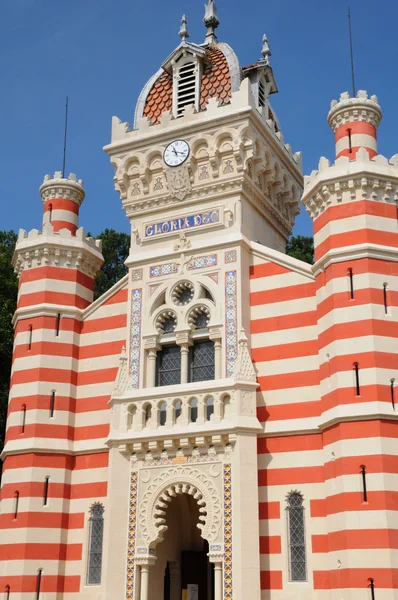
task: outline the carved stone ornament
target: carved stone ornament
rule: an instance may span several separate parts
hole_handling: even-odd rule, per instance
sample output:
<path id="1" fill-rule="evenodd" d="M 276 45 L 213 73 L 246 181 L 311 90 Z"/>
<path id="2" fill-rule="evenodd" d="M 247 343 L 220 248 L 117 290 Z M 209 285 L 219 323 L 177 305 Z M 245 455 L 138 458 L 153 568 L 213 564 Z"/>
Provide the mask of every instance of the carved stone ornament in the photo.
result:
<path id="1" fill-rule="evenodd" d="M 167 169 L 165 172 L 167 182 L 169 190 L 171 196 L 183 201 L 192 188 L 190 179 L 189 172 L 187 165 L 183 165 L 179 167 Z"/>
<path id="2" fill-rule="evenodd" d="M 166 520 L 166 513 L 168 504 L 176 495 L 186 493 L 193 496 L 200 508 L 200 522 L 198 526 L 201 530 L 201 536 L 210 543 L 214 543 L 218 538 L 222 522 L 222 510 L 220 497 L 212 481 L 199 469 L 189 467 L 181 468 L 165 469 L 149 486 L 139 504 L 139 539 L 148 546 L 155 546 L 161 541 L 164 533 L 167 529 Z"/>
<path id="3" fill-rule="evenodd" d="M 113 392 L 112 396 L 123 394 L 129 386 L 129 382 L 128 369 L 126 348 L 123 347 L 119 361 L 119 367 L 116 379 L 116 383 Z"/>
<path id="4" fill-rule="evenodd" d="M 238 355 L 235 367 L 235 371 L 234 375 L 237 380 L 241 381 L 245 381 L 256 382 L 256 373 L 253 365 L 248 346 L 247 339 L 242 329 L 241 336 L 239 343 Z"/>

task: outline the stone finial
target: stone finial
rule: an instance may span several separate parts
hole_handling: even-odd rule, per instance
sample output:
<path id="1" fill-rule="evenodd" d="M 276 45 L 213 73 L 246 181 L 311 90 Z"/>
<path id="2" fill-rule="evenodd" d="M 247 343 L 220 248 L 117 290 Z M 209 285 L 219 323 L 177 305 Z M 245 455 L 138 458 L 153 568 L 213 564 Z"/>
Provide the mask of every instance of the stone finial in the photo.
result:
<path id="1" fill-rule="evenodd" d="M 217 38 L 215 33 L 215 29 L 219 26 L 220 22 L 218 18 L 217 7 L 213 0 L 209 0 L 207 5 L 205 5 L 205 16 L 203 21 L 208 30 L 206 35 L 205 44 L 212 45 L 217 43 Z"/>
<path id="2" fill-rule="evenodd" d="M 269 57 L 272 56 L 272 52 L 271 52 L 267 36 L 268 35 L 264 34 L 262 40 L 262 44 L 263 44 L 261 53 L 263 57 L 264 60 L 268 63 L 269 63 Z"/>
<path id="3" fill-rule="evenodd" d="M 113 392 L 112 396 L 123 394 L 129 386 L 128 365 L 128 359 L 126 349 L 127 348 L 123 347 L 121 353 L 119 360 L 119 367 Z"/>
<path id="4" fill-rule="evenodd" d="M 238 354 L 235 366 L 235 370 L 234 374 L 235 378 L 241 381 L 245 381 L 256 382 L 256 373 L 253 365 L 248 346 L 248 340 L 244 330 L 242 329 L 240 333 Z"/>
<path id="5" fill-rule="evenodd" d="M 187 26 L 187 19 L 185 15 L 184 14 L 181 20 L 181 25 L 179 33 L 179 35 L 182 41 L 182 43 L 186 43 L 186 40 L 190 37 Z"/>

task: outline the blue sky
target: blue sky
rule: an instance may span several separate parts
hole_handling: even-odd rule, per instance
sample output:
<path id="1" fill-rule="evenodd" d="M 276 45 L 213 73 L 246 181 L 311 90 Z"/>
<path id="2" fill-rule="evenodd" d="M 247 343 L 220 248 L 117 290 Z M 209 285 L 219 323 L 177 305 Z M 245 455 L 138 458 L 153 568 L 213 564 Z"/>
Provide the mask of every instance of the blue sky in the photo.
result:
<path id="1" fill-rule="evenodd" d="M 0 194 L 3 209 L 0 229 L 29 229 L 40 226 L 42 209 L 38 189 L 45 174 L 61 169 L 65 95 L 70 98 L 67 169 L 84 179 L 87 196 L 81 211 L 80 224 L 96 235 L 107 226 L 128 232 L 128 223 L 113 187 L 113 169 L 102 149 L 109 141 L 112 114 L 131 122 L 135 104 L 141 88 L 179 42 L 178 32 L 181 15 L 186 12 L 192 42 L 204 41 L 203 0 L 0 0 L 0 67 L 2 92 L 0 98 L 1 165 Z M 271 99 L 281 122 L 286 142 L 303 152 L 305 174 L 315 169 L 321 155 L 334 158 L 333 136 L 327 124 L 326 117 L 331 100 L 351 87 L 347 27 L 347 0 L 244 0 L 217 0 L 221 25 L 218 31 L 219 40 L 228 42 L 235 50 L 243 66 L 260 58 L 262 33 L 267 32 L 273 55 L 271 61 L 280 93 Z M 398 124 L 397 113 L 398 81 L 397 72 L 398 40 L 396 29 L 398 18 L 398 3 L 392 0 L 376 3 L 370 0 L 351 0 L 353 24 L 357 87 L 378 95 L 385 116 L 379 131 L 379 152 L 389 157 L 398 151 Z M 311 234 L 311 220 L 302 213 L 296 222 L 295 233 Z"/>

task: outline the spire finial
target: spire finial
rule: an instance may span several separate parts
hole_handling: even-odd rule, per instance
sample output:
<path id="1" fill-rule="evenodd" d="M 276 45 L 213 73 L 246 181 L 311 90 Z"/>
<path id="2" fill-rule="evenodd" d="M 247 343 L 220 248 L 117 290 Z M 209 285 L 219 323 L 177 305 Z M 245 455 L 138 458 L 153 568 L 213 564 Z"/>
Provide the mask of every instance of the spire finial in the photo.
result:
<path id="1" fill-rule="evenodd" d="M 262 40 L 263 45 L 261 54 L 262 54 L 264 60 L 268 63 L 269 63 L 269 57 L 273 55 L 272 54 L 269 46 L 268 39 L 266 34 L 264 34 Z"/>
<path id="2" fill-rule="evenodd" d="M 211 45 L 217 43 L 217 38 L 215 33 L 215 29 L 219 26 L 220 22 L 218 18 L 217 9 L 216 5 L 213 0 L 208 0 L 208 3 L 205 7 L 205 15 L 203 21 L 207 28 L 207 32 L 205 42 L 206 44 Z"/>
<path id="3" fill-rule="evenodd" d="M 179 33 L 179 35 L 182 41 L 182 43 L 186 43 L 187 38 L 191 37 L 190 36 L 187 27 L 187 19 L 185 15 L 184 14 L 181 20 L 181 25 Z"/>

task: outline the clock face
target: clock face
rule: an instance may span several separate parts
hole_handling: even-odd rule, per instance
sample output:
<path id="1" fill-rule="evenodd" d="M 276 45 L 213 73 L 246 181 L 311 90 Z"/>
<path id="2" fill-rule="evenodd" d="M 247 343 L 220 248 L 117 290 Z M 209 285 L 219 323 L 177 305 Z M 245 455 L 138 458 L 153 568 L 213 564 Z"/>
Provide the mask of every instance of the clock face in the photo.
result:
<path id="1" fill-rule="evenodd" d="M 189 156 L 190 150 L 189 144 L 183 140 L 176 140 L 169 144 L 166 148 L 164 152 L 164 161 L 167 166 L 171 167 L 175 167 L 179 166 L 185 162 Z"/>

